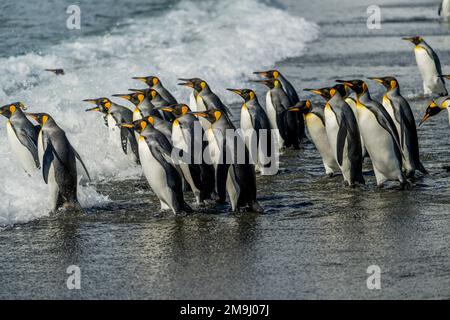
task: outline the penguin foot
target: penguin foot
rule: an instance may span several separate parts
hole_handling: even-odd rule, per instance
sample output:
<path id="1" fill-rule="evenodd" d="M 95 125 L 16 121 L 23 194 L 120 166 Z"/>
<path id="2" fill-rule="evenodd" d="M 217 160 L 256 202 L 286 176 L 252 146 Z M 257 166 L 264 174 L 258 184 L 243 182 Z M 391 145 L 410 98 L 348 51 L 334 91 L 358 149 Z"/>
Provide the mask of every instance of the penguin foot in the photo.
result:
<path id="1" fill-rule="evenodd" d="M 400 186 L 400 190 L 411 190 L 412 188 L 412 183 L 409 181 L 405 181 L 407 182 L 401 182 Z"/>

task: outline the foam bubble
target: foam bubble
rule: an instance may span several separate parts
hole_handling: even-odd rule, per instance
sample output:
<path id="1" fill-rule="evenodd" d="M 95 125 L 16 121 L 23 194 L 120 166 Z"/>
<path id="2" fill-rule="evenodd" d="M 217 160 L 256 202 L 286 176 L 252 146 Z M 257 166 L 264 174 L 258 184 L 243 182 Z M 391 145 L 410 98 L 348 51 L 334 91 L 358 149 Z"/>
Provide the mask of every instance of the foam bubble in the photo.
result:
<path id="1" fill-rule="evenodd" d="M 0 100 L 6 102 L 23 101 L 32 112 L 44 111 L 50 113 L 66 132 L 69 139 L 82 157 L 95 181 L 136 178 L 141 175 L 141 170 L 116 145 L 111 143 L 107 129 L 100 114 L 83 112 L 89 105 L 81 100 L 126 92 L 128 88 L 142 87 L 141 83 L 131 79 L 132 76 L 155 74 L 161 78 L 167 88 L 173 92 L 180 102 L 187 102 L 189 91 L 176 85 L 178 77 L 203 77 L 227 102 L 236 98 L 226 92 L 224 88 L 237 86 L 250 76 L 252 71 L 272 66 L 275 62 L 290 57 L 301 55 L 307 43 L 317 37 L 318 27 L 300 17 L 295 17 L 284 11 L 253 0 L 237 1 L 204 1 L 200 3 L 189 1 L 182 1 L 162 16 L 142 21 L 131 21 L 105 35 L 80 38 L 75 41 L 52 46 L 43 54 L 30 53 L 22 56 L 0 59 Z M 6 137 L 5 119 L 0 119 L 0 160 L 0 167 L 3 182 L 0 189 L 3 198 L 0 204 L 0 224 L 5 224 L 28 221 L 46 214 L 49 210 L 47 186 L 43 182 L 40 175 L 30 178 L 22 172 L 11 153 Z M 81 188 L 80 192 L 86 196 L 88 206 L 107 200 L 92 189 Z M 64 67 L 66 76 L 57 76 L 43 71 L 43 68 Z M 112 99 L 119 103 L 129 106 L 128 102 L 120 99 Z"/>

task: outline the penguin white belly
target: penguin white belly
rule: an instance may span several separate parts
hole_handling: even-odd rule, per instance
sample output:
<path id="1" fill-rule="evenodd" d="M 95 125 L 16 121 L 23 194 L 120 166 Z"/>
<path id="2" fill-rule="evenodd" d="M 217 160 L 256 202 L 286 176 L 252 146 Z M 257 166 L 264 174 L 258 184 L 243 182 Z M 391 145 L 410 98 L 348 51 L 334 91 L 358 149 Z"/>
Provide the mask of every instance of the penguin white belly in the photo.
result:
<path id="1" fill-rule="evenodd" d="M 189 152 L 189 146 L 190 142 L 186 140 L 183 130 L 180 125 L 174 122 L 172 129 L 172 137 L 173 147 L 182 150 L 187 153 Z M 190 186 L 198 203 L 200 203 L 200 191 L 195 184 L 190 171 L 189 166 L 187 162 L 183 162 L 179 164 L 179 165 L 185 179 Z"/>
<path id="2" fill-rule="evenodd" d="M 139 138 L 139 152 L 140 160 L 144 174 L 149 184 L 153 191 L 159 199 L 161 203 L 167 205 L 175 214 L 175 204 L 176 198 L 172 191 L 169 187 L 167 183 L 167 178 L 165 169 L 153 155 L 150 150 L 146 142 L 143 138 Z M 161 209 L 164 210 L 164 206 L 162 205 Z"/>
<path id="3" fill-rule="evenodd" d="M 247 107 L 242 107 L 241 109 L 240 126 L 241 132 L 243 136 L 245 143 L 250 154 L 251 158 L 255 164 L 255 168 L 258 172 L 260 169 L 258 158 L 258 144 L 256 140 L 257 136 L 253 126 L 252 119 Z"/>
<path id="4" fill-rule="evenodd" d="M 191 111 L 195 112 L 199 110 L 198 109 L 196 99 L 194 93 L 195 92 L 191 92 L 190 96 L 189 97 L 189 106 L 191 110 Z"/>
<path id="5" fill-rule="evenodd" d="M 272 129 L 275 134 L 273 135 L 276 139 L 275 140 L 275 144 L 280 150 L 284 145 L 284 141 L 281 136 L 279 132 L 279 129 L 277 123 L 277 113 L 275 108 L 273 105 L 270 92 L 269 90 L 266 95 L 266 113 L 268 117 Z"/>
<path id="6" fill-rule="evenodd" d="M 398 163 L 395 152 L 393 139 L 390 135 L 384 128 L 380 126 L 374 114 L 367 108 L 362 106 L 358 106 L 358 116 L 360 124 L 360 128 L 365 144 L 367 150 L 372 161 L 378 186 L 388 180 L 399 180 L 402 175 L 401 168 Z"/>
<path id="7" fill-rule="evenodd" d="M 415 55 L 417 64 L 423 80 L 424 93 L 427 94 L 438 93 L 445 92 L 445 88 L 442 81 L 438 76 L 439 75 L 436 66 L 435 61 L 431 58 L 426 50 L 420 46 L 416 46 L 415 50 Z"/>
<path id="8" fill-rule="evenodd" d="M 209 164 L 213 164 L 216 168 L 217 164 L 219 164 L 220 156 L 220 149 L 215 136 L 213 128 L 209 128 L 206 132 L 207 139 L 208 141 L 208 145 L 207 149 L 211 160 Z"/>
<path id="9" fill-rule="evenodd" d="M 43 156 L 45 152 L 44 145 L 44 143 L 42 131 L 41 129 L 38 135 L 38 158 L 41 165 L 42 167 L 43 160 Z"/>
<path id="10" fill-rule="evenodd" d="M 325 168 L 326 174 L 332 174 L 340 171 L 329 143 L 326 131 L 321 119 L 314 114 L 310 113 L 305 116 L 306 124 L 310 136 L 313 142 L 322 158 L 323 164 Z"/>
<path id="11" fill-rule="evenodd" d="M 49 190 L 50 202 L 52 203 L 53 209 L 54 210 L 56 209 L 59 192 L 59 187 L 56 181 L 54 167 L 53 162 L 50 166 L 48 176 L 48 186 Z"/>
<path id="12" fill-rule="evenodd" d="M 37 171 L 37 170 L 33 155 L 31 153 L 20 141 L 17 136 L 10 122 L 8 120 L 7 125 L 7 136 L 12 150 L 14 154 L 18 159 L 21 166 L 26 172 L 31 175 L 33 173 Z"/>
<path id="13" fill-rule="evenodd" d="M 449 107 L 445 108 L 447 109 L 449 118 L 449 125 L 450 123 L 450 108 Z"/>
<path id="14" fill-rule="evenodd" d="M 116 121 L 112 116 L 113 115 L 108 114 L 107 117 L 107 122 L 109 130 L 109 135 L 110 139 L 115 146 L 119 148 L 121 148 L 121 142 L 120 127 L 117 126 L 117 122 Z"/>
<path id="15" fill-rule="evenodd" d="M 450 18 L 450 0 L 443 0 L 442 2 L 441 15 L 445 20 L 449 20 Z"/>

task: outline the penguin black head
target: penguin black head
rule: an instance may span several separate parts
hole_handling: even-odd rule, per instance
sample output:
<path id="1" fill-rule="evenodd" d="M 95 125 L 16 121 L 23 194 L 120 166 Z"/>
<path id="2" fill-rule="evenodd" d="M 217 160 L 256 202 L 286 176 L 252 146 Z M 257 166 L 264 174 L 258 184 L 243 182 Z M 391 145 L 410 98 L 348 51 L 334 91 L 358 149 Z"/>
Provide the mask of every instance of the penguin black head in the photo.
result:
<path id="1" fill-rule="evenodd" d="M 266 71 L 261 71 L 253 72 L 254 74 L 259 75 L 265 78 L 274 79 L 278 79 L 279 75 L 280 77 L 280 72 L 277 70 L 270 70 Z"/>
<path id="2" fill-rule="evenodd" d="M 127 123 L 129 124 L 124 123 L 120 125 L 120 126 L 133 129 L 140 134 L 148 127 L 150 126 L 153 127 L 154 122 L 154 118 L 151 116 L 149 116 L 135 121 L 132 123 Z"/>
<path id="3" fill-rule="evenodd" d="M 356 79 L 354 80 L 336 80 L 336 82 L 345 84 L 345 85 L 349 87 L 358 95 L 360 95 L 368 91 L 368 88 L 366 84 L 363 80 Z"/>
<path id="4" fill-rule="evenodd" d="M 208 85 L 204 80 L 203 80 L 199 78 L 192 78 L 190 79 L 182 78 L 177 79 L 184 82 L 178 83 L 178 85 L 186 86 L 194 89 L 195 91 L 200 92 L 209 86 Z"/>
<path id="5" fill-rule="evenodd" d="M 256 96 L 254 91 L 250 89 L 231 89 L 229 88 L 225 90 L 227 90 L 232 92 L 242 97 L 244 100 L 246 102 L 254 99 Z"/>
<path id="6" fill-rule="evenodd" d="M 154 76 L 148 76 L 144 77 L 133 77 L 132 79 L 138 80 L 146 84 L 151 88 L 157 85 L 160 81 L 158 77 Z"/>
<path id="7" fill-rule="evenodd" d="M 274 78 L 269 78 L 271 79 L 257 80 L 251 80 L 251 82 L 260 83 L 264 84 L 265 85 L 270 89 L 278 88 L 282 88 L 282 85 L 280 81 Z"/>
<path id="8" fill-rule="evenodd" d="M 145 96 L 144 92 L 137 91 L 129 94 L 113 94 L 112 96 L 121 98 L 129 101 L 135 105 L 135 106 L 139 106 L 142 102 L 144 100 Z"/>
<path id="9" fill-rule="evenodd" d="M 190 113 L 198 117 L 202 117 L 205 118 L 212 124 L 219 120 L 222 116 L 222 111 L 221 111 L 218 109 L 212 109 L 202 112 L 192 112 Z"/>
<path id="10" fill-rule="evenodd" d="M 332 87 L 336 92 L 337 92 L 345 99 L 349 94 L 349 87 L 347 85 L 343 84 L 337 84 Z M 330 89 L 330 94 L 333 95 L 331 91 Z"/>
<path id="11" fill-rule="evenodd" d="M 441 112 L 442 109 L 434 102 L 436 101 L 431 101 L 429 104 L 423 117 L 419 124 L 420 127 L 424 122 L 425 122 L 431 117 L 436 115 Z"/>
<path id="12" fill-rule="evenodd" d="M 394 89 L 398 87 L 398 82 L 394 77 L 389 76 L 385 77 L 369 77 L 367 78 L 375 81 L 383 85 L 388 91 Z"/>
<path id="13" fill-rule="evenodd" d="M 84 110 L 87 111 L 98 111 L 106 114 L 111 106 L 111 102 L 108 98 L 104 97 L 101 98 L 93 99 L 84 99 L 83 101 L 91 103 L 96 105 L 96 107 L 91 108 Z"/>
<path id="14" fill-rule="evenodd" d="M 26 115 L 31 117 L 32 118 L 36 121 L 37 121 L 40 126 L 43 127 L 50 118 L 51 120 L 51 116 L 49 114 L 45 113 L 26 113 Z"/>
<path id="15" fill-rule="evenodd" d="M 292 107 L 291 107 L 287 110 L 290 112 L 299 112 L 303 114 L 307 114 L 311 111 L 312 105 L 310 100 L 302 100 Z"/>
<path id="16" fill-rule="evenodd" d="M 317 89 L 304 89 L 304 91 L 306 91 L 314 93 L 319 95 L 323 97 L 327 101 L 332 98 L 332 96 L 330 92 L 331 90 L 331 88 L 327 87 L 323 88 Z"/>
<path id="17" fill-rule="evenodd" d="M 10 118 L 16 111 L 18 109 L 25 110 L 27 109 L 22 102 L 13 102 L 15 103 L 8 104 L 4 106 L 0 107 L 0 114 L 4 115 L 6 118 Z"/>
<path id="18" fill-rule="evenodd" d="M 188 113 L 190 113 L 191 110 L 190 109 L 186 104 L 177 104 L 169 106 L 157 108 L 157 110 L 161 110 L 165 112 L 169 112 L 174 114 L 177 117 L 179 117 Z"/>
<path id="19" fill-rule="evenodd" d="M 416 37 L 410 37 L 402 38 L 403 40 L 411 42 L 415 45 L 417 46 L 418 45 L 423 42 L 424 42 L 424 41 L 423 37 L 419 36 L 414 36 Z"/>

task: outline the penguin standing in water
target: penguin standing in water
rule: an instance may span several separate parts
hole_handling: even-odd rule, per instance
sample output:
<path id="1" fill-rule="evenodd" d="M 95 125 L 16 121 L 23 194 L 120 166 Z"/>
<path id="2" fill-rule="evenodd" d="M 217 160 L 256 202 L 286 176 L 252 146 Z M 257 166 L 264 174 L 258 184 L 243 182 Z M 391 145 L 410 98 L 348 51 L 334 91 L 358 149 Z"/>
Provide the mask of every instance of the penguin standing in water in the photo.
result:
<path id="1" fill-rule="evenodd" d="M 17 158 L 22 168 L 30 175 L 38 169 L 40 168 L 40 164 L 38 154 L 37 144 L 39 128 L 36 127 L 30 122 L 22 111 L 26 109 L 24 105 L 20 102 L 16 102 L 0 107 L 0 113 L 8 119 L 7 125 L 7 135 L 12 151 Z"/>
<path id="2" fill-rule="evenodd" d="M 270 70 L 266 71 L 253 72 L 267 79 L 276 79 L 280 81 L 284 90 L 286 93 L 290 101 L 290 106 L 293 106 L 299 102 L 299 98 L 297 93 L 293 85 L 277 70 Z M 305 136 L 305 127 L 304 118 L 302 114 L 298 112 L 298 131 L 300 142 Z"/>
<path id="3" fill-rule="evenodd" d="M 404 38 L 402 39 L 411 42 L 415 45 L 414 49 L 416 61 L 423 80 L 424 94 L 426 95 L 435 94 L 443 96 L 448 94 L 443 79 L 441 78 L 442 74 L 441 64 L 439 58 L 432 48 L 427 44 L 423 38 L 419 36 L 414 36 L 416 37 Z"/>
<path id="4" fill-rule="evenodd" d="M 310 90 L 311 92 L 319 94 L 327 100 L 324 110 L 325 124 L 325 128 L 329 142 L 335 158 L 343 175 L 345 182 L 350 186 L 354 186 L 356 183 L 365 184 L 362 172 L 362 164 L 363 160 L 361 144 L 361 137 L 356 119 L 351 108 L 343 99 L 336 86 L 331 88 L 324 88 L 316 90 Z"/>
<path id="5" fill-rule="evenodd" d="M 190 99 L 190 107 L 192 111 L 204 111 L 214 109 L 220 110 L 228 119 L 231 115 L 231 114 L 228 108 L 220 99 L 211 89 L 207 83 L 203 80 L 199 78 L 195 78 L 187 79 L 182 78 L 177 79 L 184 82 L 177 84 L 180 85 L 189 87 L 193 89 Z"/>
<path id="6" fill-rule="evenodd" d="M 160 201 L 161 206 L 161 210 L 170 210 L 175 214 L 192 211 L 188 204 L 185 202 L 182 187 L 182 178 L 171 158 L 172 146 L 163 134 L 158 130 L 156 130 L 148 119 L 142 119 L 136 121 L 131 124 L 122 124 L 124 127 L 133 128 L 140 134 L 139 139 L 139 151 L 140 161 L 145 175 L 150 186 Z"/>
<path id="7" fill-rule="evenodd" d="M 216 191 L 221 202 L 225 199 L 225 192 L 229 195 L 232 211 L 235 212 L 247 209 L 257 212 L 263 211 L 256 198 L 257 193 L 256 186 L 256 178 L 254 165 L 249 162 L 249 157 L 247 148 L 244 142 L 229 119 L 218 109 L 211 109 L 207 111 L 192 113 L 197 116 L 204 117 L 210 122 L 210 127 L 206 132 L 209 145 L 208 146 L 212 163 L 214 164 L 216 173 Z M 230 136 L 230 132 L 235 134 Z"/>
<path id="8" fill-rule="evenodd" d="M 54 212 L 61 209 L 68 210 L 82 210 L 77 198 L 77 188 L 78 184 L 77 177 L 76 158 L 80 161 L 87 176 L 90 180 L 89 174 L 81 158 L 68 140 L 64 131 L 60 128 L 52 117 L 45 113 L 28 113 L 27 115 L 31 117 L 38 122 L 41 127 L 38 138 L 38 152 L 42 168 L 44 181 L 49 185 L 51 199 Z"/>
<path id="9" fill-rule="evenodd" d="M 395 124 L 400 137 L 401 146 L 403 155 L 403 164 L 408 178 L 414 176 L 416 169 L 426 175 L 428 173 L 420 161 L 420 156 L 417 132 L 414 115 L 407 100 L 401 95 L 398 81 L 393 77 L 371 77 L 369 78 L 383 85 L 387 90 L 383 98 L 383 105 L 391 117 Z"/>
<path id="10" fill-rule="evenodd" d="M 263 175 L 272 174 L 270 159 L 273 159 L 272 152 L 275 148 L 275 143 L 272 138 L 271 124 L 264 109 L 261 107 L 254 91 L 249 89 L 226 89 L 238 95 L 244 99 L 244 103 L 241 108 L 240 127 L 252 160 L 256 164 L 255 169 Z M 266 169 L 271 171 L 266 171 Z"/>
<path id="11" fill-rule="evenodd" d="M 215 186 L 214 175 L 214 167 L 203 162 L 200 157 L 207 145 L 207 141 L 203 141 L 203 130 L 200 123 L 196 117 L 190 113 L 191 111 L 187 105 L 183 104 L 178 104 L 170 107 L 162 107 L 161 110 L 165 112 L 169 112 L 174 114 L 176 118 L 173 123 L 172 130 L 172 137 L 173 147 L 178 149 L 182 155 L 178 154 L 180 159 L 179 164 L 186 182 L 189 184 L 198 204 L 200 204 L 209 199 L 213 199 Z"/>
<path id="12" fill-rule="evenodd" d="M 389 180 L 398 180 L 401 184 L 402 188 L 409 187 L 409 183 L 404 176 L 402 169 L 402 155 L 398 133 L 395 125 L 389 114 L 381 104 L 371 99 L 366 83 L 361 80 L 336 80 L 340 83 L 343 83 L 352 89 L 357 94 L 357 109 L 360 131 L 364 140 L 366 148 L 372 161 L 378 187 L 383 187 L 385 182 Z"/>
<path id="13" fill-rule="evenodd" d="M 177 100 L 174 97 L 163 85 L 158 77 L 154 76 L 149 76 L 145 77 L 134 77 L 132 78 L 140 81 L 148 85 L 150 89 L 153 89 L 158 92 L 158 93 L 161 97 L 163 99 L 168 102 L 168 104 L 172 105 L 177 104 Z"/>
<path id="14" fill-rule="evenodd" d="M 269 89 L 266 95 L 266 110 L 272 129 L 278 129 L 277 139 L 276 139 L 279 150 L 284 146 L 287 148 L 291 147 L 294 149 L 298 150 L 300 142 L 298 135 L 298 117 L 296 113 L 286 112 L 287 109 L 291 107 L 289 98 L 284 90 L 280 81 L 276 79 L 268 79 L 264 80 L 253 80 L 253 82 L 265 84 Z"/>
<path id="15" fill-rule="evenodd" d="M 298 112 L 304 115 L 306 125 L 309 135 L 320 155 L 325 169 L 326 174 L 330 177 L 340 172 L 339 166 L 335 159 L 333 152 L 328 139 L 325 127 L 325 118 L 324 111 L 325 105 L 317 104 L 313 106 L 310 100 L 304 100 L 299 102 L 288 110 L 290 112 Z"/>
<path id="16" fill-rule="evenodd" d="M 442 110 L 447 109 L 449 116 L 449 125 L 450 123 L 450 97 L 441 97 L 439 98 L 434 100 L 430 102 L 422 119 L 420 122 L 419 127 L 431 117 L 436 115 L 442 111 Z"/>
<path id="17" fill-rule="evenodd" d="M 120 127 L 120 124 L 125 123 L 131 123 L 133 118 L 133 112 L 127 108 L 123 106 L 110 101 L 108 98 L 102 97 L 103 98 L 91 99 L 84 99 L 83 101 L 96 105 L 96 107 L 86 109 L 86 112 L 97 111 L 104 114 L 105 123 L 110 130 L 110 136 L 113 141 L 120 141 L 121 146 L 124 153 L 128 155 L 128 144 L 133 152 L 135 163 L 139 163 L 138 147 L 135 135 L 131 129 L 124 127 Z"/>

